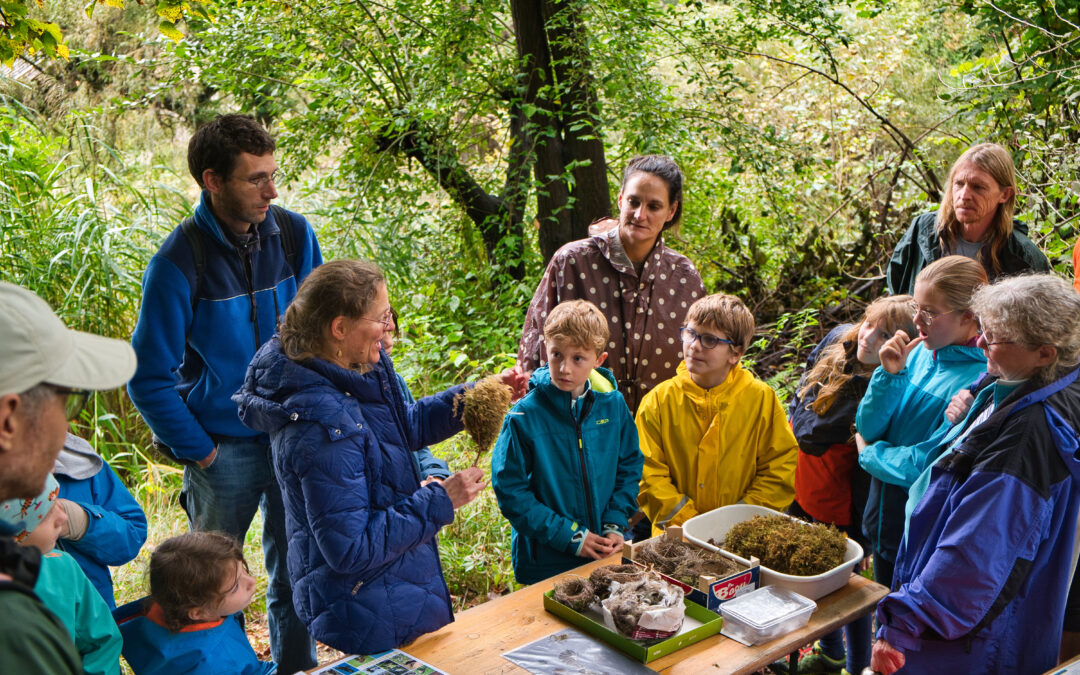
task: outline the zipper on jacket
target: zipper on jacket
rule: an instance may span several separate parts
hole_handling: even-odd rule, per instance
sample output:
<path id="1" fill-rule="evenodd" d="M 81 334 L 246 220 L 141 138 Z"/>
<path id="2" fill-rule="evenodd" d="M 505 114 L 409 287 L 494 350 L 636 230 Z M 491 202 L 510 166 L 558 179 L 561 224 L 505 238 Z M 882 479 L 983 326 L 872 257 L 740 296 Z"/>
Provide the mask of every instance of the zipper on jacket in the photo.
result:
<path id="1" fill-rule="evenodd" d="M 591 409 L 593 397 L 588 395 L 583 404 L 580 418 L 574 417 L 575 424 L 579 459 L 585 491 L 585 498 L 589 519 L 589 527 L 599 536 L 599 528 L 596 522 L 596 518 L 592 502 L 592 495 L 585 458 L 584 452 L 581 420 L 586 418 Z"/>

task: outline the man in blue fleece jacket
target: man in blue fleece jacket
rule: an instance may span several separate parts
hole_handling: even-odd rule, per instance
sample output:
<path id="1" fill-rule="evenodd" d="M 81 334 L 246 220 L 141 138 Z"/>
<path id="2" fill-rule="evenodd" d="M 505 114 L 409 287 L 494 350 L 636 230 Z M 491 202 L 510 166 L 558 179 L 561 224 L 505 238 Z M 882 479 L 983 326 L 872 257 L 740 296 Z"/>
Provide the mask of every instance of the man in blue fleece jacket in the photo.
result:
<path id="1" fill-rule="evenodd" d="M 158 440 L 185 464 L 181 500 L 193 530 L 221 530 L 243 541 L 257 507 L 263 511 L 263 545 L 269 577 L 267 600 L 272 656 L 285 673 L 315 666 L 314 644 L 294 610 L 286 565 L 287 544 L 284 511 L 267 437 L 244 426 L 230 397 L 240 388 L 251 356 L 275 333 L 277 322 L 310 270 L 322 262 L 315 234 L 302 215 L 269 206 L 276 197 L 274 140 L 250 115 L 223 115 L 197 130 L 188 146 L 189 171 L 203 190 L 191 224 L 176 227 L 153 257 L 144 273 L 142 306 L 132 342 L 140 363 L 128 387 L 131 398 Z"/>

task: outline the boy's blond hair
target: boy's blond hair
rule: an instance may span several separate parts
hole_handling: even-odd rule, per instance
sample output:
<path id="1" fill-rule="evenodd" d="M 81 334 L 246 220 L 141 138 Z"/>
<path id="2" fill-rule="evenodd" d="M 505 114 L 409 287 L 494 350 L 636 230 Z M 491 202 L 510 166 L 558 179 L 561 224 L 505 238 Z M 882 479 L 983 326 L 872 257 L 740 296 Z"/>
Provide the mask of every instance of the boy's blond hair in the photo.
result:
<path id="1" fill-rule="evenodd" d="M 560 303 L 547 316 L 544 325 L 544 339 L 549 340 L 560 337 L 581 348 L 595 349 L 597 356 L 604 352 L 610 334 L 606 318 L 597 306 L 587 301 L 578 299 Z"/>
<path id="2" fill-rule="evenodd" d="M 700 327 L 712 327 L 724 333 L 743 354 L 748 349 L 755 330 L 754 316 L 741 300 L 733 296 L 725 294 L 712 294 L 698 300 L 691 305 L 687 313 L 686 322 L 693 322 Z"/>

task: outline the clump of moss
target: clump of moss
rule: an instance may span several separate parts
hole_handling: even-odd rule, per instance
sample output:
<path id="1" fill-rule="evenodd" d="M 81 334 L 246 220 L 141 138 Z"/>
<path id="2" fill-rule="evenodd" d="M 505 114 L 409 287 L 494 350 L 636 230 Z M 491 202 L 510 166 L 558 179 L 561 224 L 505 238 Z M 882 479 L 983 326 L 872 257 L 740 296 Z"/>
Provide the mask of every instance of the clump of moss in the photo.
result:
<path id="1" fill-rule="evenodd" d="M 846 551 L 846 536 L 832 525 L 806 523 L 783 516 L 757 516 L 732 527 L 722 543 L 723 548 L 745 558 L 758 557 L 763 566 L 782 573 L 800 576 L 811 576 L 823 573 L 837 567 L 843 562 Z"/>
<path id="2" fill-rule="evenodd" d="M 736 571 L 738 567 L 736 563 L 716 552 L 701 550 L 676 540 L 665 539 L 658 541 L 643 542 L 636 549 L 636 561 L 649 566 L 666 575 L 690 586 L 696 586 L 701 575 L 725 576 Z"/>
<path id="3" fill-rule="evenodd" d="M 561 580 L 555 584 L 553 596 L 556 601 L 578 612 L 584 612 L 594 601 L 595 595 L 592 583 L 587 579 L 577 576 L 572 576 Z"/>
<path id="4" fill-rule="evenodd" d="M 504 418 L 509 409 L 512 396 L 512 389 L 502 381 L 498 375 L 491 375 L 482 379 L 474 386 L 455 396 L 453 403 L 453 414 L 461 416 L 466 431 L 476 446 L 476 456 L 473 463 L 474 467 L 482 454 L 489 451 L 497 438 Z"/>

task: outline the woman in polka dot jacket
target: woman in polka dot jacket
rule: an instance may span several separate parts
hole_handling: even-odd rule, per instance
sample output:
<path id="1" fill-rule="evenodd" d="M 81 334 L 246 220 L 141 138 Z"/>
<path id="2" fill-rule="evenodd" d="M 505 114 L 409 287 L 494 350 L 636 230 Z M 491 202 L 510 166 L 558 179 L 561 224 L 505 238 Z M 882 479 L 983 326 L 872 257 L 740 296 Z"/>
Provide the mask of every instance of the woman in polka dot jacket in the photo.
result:
<path id="1" fill-rule="evenodd" d="M 610 322 L 607 367 L 611 370 L 631 412 L 635 412 L 643 396 L 657 384 L 673 376 L 682 356 L 682 346 L 677 335 L 690 304 L 706 294 L 699 274 L 690 260 L 666 247 L 661 233 L 677 226 L 681 216 L 682 174 L 675 162 L 667 156 L 652 155 L 635 157 L 626 167 L 618 199 L 619 210 L 618 227 L 563 246 L 552 257 L 527 311 L 517 360 L 526 371 L 532 371 L 546 362 L 543 339 L 543 325 L 548 312 L 561 302 L 572 299 L 585 299 L 598 306 Z"/>

